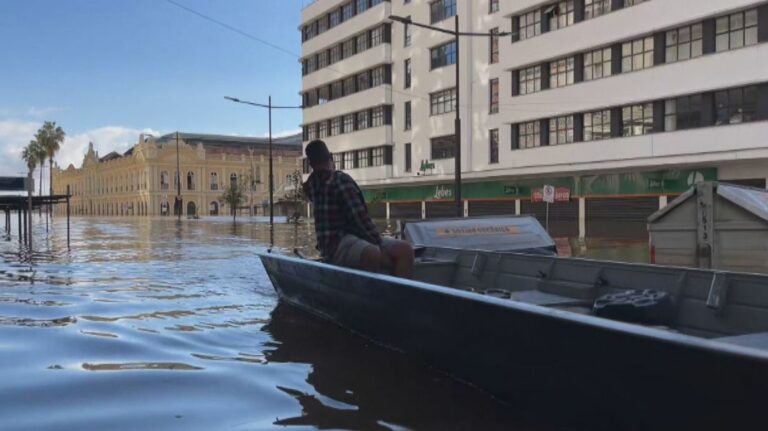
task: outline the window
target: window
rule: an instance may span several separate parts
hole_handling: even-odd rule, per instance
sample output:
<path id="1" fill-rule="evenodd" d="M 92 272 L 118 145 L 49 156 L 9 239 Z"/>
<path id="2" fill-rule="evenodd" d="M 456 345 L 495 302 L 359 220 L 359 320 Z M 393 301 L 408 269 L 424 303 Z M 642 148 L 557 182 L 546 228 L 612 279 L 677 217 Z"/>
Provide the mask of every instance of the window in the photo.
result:
<path id="1" fill-rule="evenodd" d="M 372 113 L 371 118 L 372 127 L 378 127 L 384 125 L 384 107 L 377 107 L 372 109 Z"/>
<path id="2" fill-rule="evenodd" d="M 611 110 L 600 110 L 602 111 L 591 112 L 584 115 L 584 141 L 596 141 L 611 138 Z"/>
<path id="3" fill-rule="evenodd" d="M 407 47 L 411 45 L 412 41 L 412 34 L 411 27 L 409 24 L 405 24 L 404 27 L 404 46 Z M 410 19 L 410 16 L 408 16 L 407 19 Z"/>
<path id="4" fill-rule="evenodd" d="M 162 171 L 160 175 L 160 189 L 163 190 L 168 190 L 169 188 L 169 176 L 167 171 Z"/>
<path id="5" fill-rule="evenodd" d="M 350 133 L 354 131 L 355 129 L 355 114 L 348 114 L 343 117 L 343 133 Z"/>
<path id="6" fill-rule="evenodd" d="M 311 56 L 305 60 L 305 69 L 307 74 L 311 73 L 317 70 L 317 60 L 316 56 Z"/>
<path id="7" fill-rule="evenodd" d="M 356 88 L 355 86 L 356 80 L 354 76 L 353 77 L 349 77 L 344 79 L 343 84 L 343 91 L 344 95 L 348 95 L 352 94 L 356 92 Z"/>
<path id="8" fill-rule="evenodd" d="M 348 152 L 343 153 L 343 161 L 344 169 L 352 169 L 356 168 L 355 161 L 355 156 L 354 152 L 350 151 Z"/>
<path id="9" fill-rule="evenodd" d="M 353 2 L 349 2 L 349 3 L 343 5 L 342 8 L 342 15 L 343 21 L 346 21 L 352 18 L 354 15 L 355 9 L 354 11 L 354 6 Z"/>
<path id="10" fill-rule="evenodd" d="M 519 39 L 523 40 L 538 36 L 541 32 L 541 10 L 536 10 L 531 12 L 524 14 L 519 17 Z"/>
<path id="11" fill-rule="evenodd" d="M 716 125 L 735 124 L 752 121 L 755 119 L 757 100 L 757 86 L 747 87 L 715 92 L 716 121 Z"/>
<path id="12" fill-rule="evenodd" d="M 695 24 L 666 32 L 665 41 L 665 59 L 667 63 L 685 60 L 703 55 L 703 37 L 702 24 Z"/>
<path id="13" fill-rule="evenodd" d="M 437 0 L 430 3 L 431 19 L 432 24 L 439 22 L 456 15 L 456 0 Z"/>
<path id="14" fill-rule="evenodd" d="M 585 0 L 584 9 L 584 19 L 586 20 L 598 17 L 605 14 L 609 13 L 611 10 L 611 0 Z"/>
<path id="15" fill-rule="evenodd" d="M 357 167 L 360 168 L 365 168 L 370 166 L 370 162 L 369 155 L 370 151 L 367 149 L 363 149 L 365 150 L 358 150 L 356 151 L 357 159 Z"/>
<path id="16" fill-rule="evenodd" d="M 648 0 L 624 0 L 624 2 L 623 2 L 625 7 L 636 5 L 644 2 Z"/>
<path id="17" fill-rule="evenodd" d="M 404 130 L 411 130 L 412 126 L 412 120 L 411 103 L 412 102 L 408 101 L 404 103 Z"/>
<path id="18" fill-rule="evenodd" d="M 308 127 L 307 140 L 309 141 L 317 139 L 318 135 L 317 127 L 313 124 Z"/>
<path id="19" fill-rule="evenodd" d="M 499 28 L 494 28 L 490 30 L 491 35 L 489 39 L 490 46 L 489 63 L 494 64 L 499 62 Z"/>
<path id="20" fill-rule="evenodd" d="M 337 62 L 341 60 L 342 58 L 342 49 L 341 45 L 338 45 L 331 47 L 329 51 L 329 63 L 332 64 Z"/>
<path id="21" fill-rule="evenodd" d="M 489 86 L 489 113 L 494 114 L 499 112 L 499 82 L 498 78 L 490 79 Z"/>
<path id="22" fill-rule="evenodd" d="M 648 37 L 643 39 L 639 39 L 622 44 L 622 72 L 626 73 L 632 71 L 640 70 L 654 66 L 654 42 L 653 37 Z"/>
<path id="23" fill-rule="evenodd" d="M 430 94 L 430 115 L 438 115 L 456 111 L 456 89 L 454 88 L 447 89 Z"/>
<path id="24" fill-rule="evenodd" d="M 584 80 L 587 81 L 599 79 L 606 77 L 611 76 L 612 72 L 612 50 L 609 48 L 604 48 L 584 54 L 583 65 L 584 63 Z"/>
<path id="25" fill-rule="evenodd" d="M 411 172 L 412 170 L 412 154 L 411 143 L 406 143 L 405 145 L 404 156 L 405 157 L 404 164 L 405 165 L 404 170 L 406 172 Z"/>
<path id="26" fill-rule="evenodd" d="M 563 87 L 574 83 L 574 66 L 575 62 L 573 57 L 550 62 L 550 88 L 554 88 Z"/>
<path id="27" fill-rule="evenodd" d="M 371 41 L 370 46 L 373 47 L 381 44 L 383 41 L 384 28 L 382 27 L 378 27 L 372 30 L 371 31 Z"/>
<path id="28" fill-rule="evenodd" d="M 404 82 L 405 80 L 404 87 L 406 88 L 410 88 L 411 86 L 411 59 L 406 59 L 404 63 L 404 73 L 405 77 Z"/>
<path id="29" fill-rule="evenodd" d="M 563 116 L 555 118 L 549 120 L 549 145 L 557 145 L 570 143 L 574 142 L 574 125 L 573 116 Z"/>
<path id="30" fill-rule="evenodd" d="M 574 0 L 567 0 L 565 1 L 561 1 L 555 4 L 549 18 L 549 30 L 552 31 L 570 26 L 574 24 L 575 16 L 575 11 Z"/>
<path id="31" fill-rule="evenodd" d="M 348 58 L 354 55 L 355 55 L 356 40 L 357 39 L 354 38 L 347 40 L 342 43 L 342 50 L 343 58 Z"/>
<path id="32" fill-rule="evenodd" d="M 382 66 L 372 70 L 371 73 L 371 83 L 372 87 L 376 87 L 385 83 L 385 70 Z"/>
<path id="33" fill-rule="evenodd" d="M 359 14 L 365 11 L 368 7 L 368 0 L 357 0 L 356 3 L 356 10 L 357 14 Z"/>
<path id="34" fill-rule="evenodd" d="M 653 131 L 653 103 L 647 103 L 624 107 L 622 110 L 622 124 L 623 128 L 622 135 L 626 137 L 629 136 L 636 136 L 648 134 Z"/>
<path id="35" fill-rule="evenodd" d="M 319 138 L 324 138 L 328 136 L 328 126 L 327 121 L 323 121 L 319 123 Z"/>
<path id="36" fill-rule="evenodd" d="M 317 55 L 317 69 L 321 69 L 328 66 L 328 55 L 327 51 L 323 51 Z"/>
<path id="37" fill-rule="evenodd" d="M 370 76 L 368 70 L 357 75 L 357 90 L 359 91 L 363 91 L 368 89 L 371 87 L 370 82 Z"/>
<path id="38" fill-rule="evenodd" d="M 687 96 L 666 100 L 664 113 L 665 115 L 665 131 L 669 131 L 682 130 L 699 127 L 701 126 L 702 100 L 701 95 L 695 95 L 691 96 Z"/>
<path id="39" fill-rule="evenodd" d="M 383 166 L 384 164 L 384 154 L 385 150 L 384 147 L 376 147 L 378 148 L 373 148 L 371 151 L 371 162 L 372 160 L 371 166 Z"/>
<path id="40" fill-rule="evenodd" d="M 356 38 L 356 53 L 359 53 L 364 51 L 368 49 L 368 35 L 369 34 L 366 33 L 359 35 Z"/>
<path id="41" fill-rule="evenodd" d="M 539 121 L 533 121 L 520 124 L 518 133 L 519 137 L 519 148 L 532 148 L 541 146 L 540 131 L 540 125 Z"/>
<path id="42" fill-rule="evenodd" d="M 334 165 L 335 169 L 343 170 L 344 168 L 342 154 L 338 153 L 334 153 L 332 154 L 332 158 Z"/>
<path id="43" fill-rule="evenodd" d="M 499 11 L 499 0 L 490 0 L 489 11 L 489 13 L 494 13 Z"/>
<path id="44" fill-rule="evenodd" d="M 541 91 L 541 66 L 535 66 L 520 70 L 519 78 L 519 94 L 523 95 Z"/>
<path id="45" fill-rule="evenodd" d="M 499 129 L 493 129 L 489 131 L 489 163 L 494 164 L 499 162 Z"/>
<path id="46" fill-rule="evenodd" d="M 211 172 L 211 190 L 218 190 L 219 188 L 219 176 L 220 175 L 215 172 Z"/>
<path id="47" fill-rule="evenodd" d="M 369 111 L 361 111 L 357 113 L 357 130 L 361 130 L 369 128 Z"/>
<path id="48" fill-rule="evenodd" d="M 758 40 L 758 14 L 756 8 L 745 12 L 740 12 L 716 19 L 716 51 L 720 52 L 757 44 Z"/>
<path id="49" fill-rule="evenodd" d="M 238 175 L 235 173 L 231 173 L 230 178 L 230 187 L 233 188 L 237 188 L 238 184 Z"/>
<path id="50" fill-rule="evenodd" d="M 431 49 L 431 69 L 434 69 L 455 64 L 456 62 L 456 45 L 455 40 Z"/>
<path id="51" fill-rule="evenodd" d="M 194 172 L 190 171 L 189 171 L 187 175 L 187 190 L 195 190 L 195 176 Z"/>
<path id="52" fill-rule="evenodd" d="M 431 159 L 436 160 L 452 158 L 455 156 L 455 135 L 446 136 L 434 138 L 431 139 Z"/>
<path id="53" fill-rule="evenodd" d="M 336 117 L 331 120 L 331 125 L 330 134 L 331 136 L 335 136 L 341 134 L 342 126 L 342 118 L 340 117 Z"/>
<path id="54" fill-rule="evenodd" d="M 329 14 L 329 28 L 333 28 L 341 23 L 341 18 L 342 18 L 340 9 L 333 11 Z"/>
<path id="55" fill-rule="evenodd" d="M 330 99 L 330 90 L 328 86 L 324 86 L 318 89 L 318 102 L 319 104 L 323 104 L 327 103 Z"/>
<path id="56" fill-rule="evenodd" d="M 334 100 L 343 97 L 344 93 L 343 92 L 343 81 L 338 81 L 331 83 L 331 100 Z"/>

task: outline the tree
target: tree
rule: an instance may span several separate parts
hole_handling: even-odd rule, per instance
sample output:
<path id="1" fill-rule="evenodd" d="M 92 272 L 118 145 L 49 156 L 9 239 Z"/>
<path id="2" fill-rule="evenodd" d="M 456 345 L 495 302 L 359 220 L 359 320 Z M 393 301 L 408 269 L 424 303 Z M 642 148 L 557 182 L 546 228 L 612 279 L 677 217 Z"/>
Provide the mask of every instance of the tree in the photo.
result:
<path id="1" fill-rule="evenodd" d="M 294 210 L 293 214 L 289 215 L 289 221 L 298 224 L 301 218 L 301 203 L 305 201 L 306 199 L 303 187 L 302 188 L 303 183 L 302 172 L 297 170 L 288 175 L 288 184 L 291 188 L 285 194 L 284 199 L 294 203 Z"/>
<path id="2" fill-rule="evenodd" d="M 28 177 L 32 178 L 31 177 L 32 173 L 40 160 L 44 160 L 44 155 L 42 159 L 41 156 L 40 146 L 39 142 L 35 140 L 31 140 L 27 146 L 23 150 L 22 154 L 22 158 L 26 164 L 28 169 Z"/>
<path id="3" fill-rule="evenodd" d="M 220 199 L 228 205 L 229 205 L 232 211 L 233 221 L 236 221 L 237 208 L 246 201 L 245 187 L 239 182 L 236 183 L 230 184 L 230 186 L 225 189 Z"/>
<path id="4" fill-rule="evenodd" d="M 39 192 L 39 196 L 42 196 L 43 177 L 44 165 L 47 156 L 47 152 L 45 148 L 40 143 L 37 139 L 30 141 L 29 146 L 33 147 L 33 152 L 34 150 L 37 162 L 40 166 L 40 175 Z M 40 133 L 38 132 L 36 139 Z"/>
<path id="5" fill-rule="evenodd" d="M 65 138 L 65 133 L 61 127 L 56 126 L 55 122 L 46 121 L 36 134 L 36 140 L 43 148 L 49 161 L 50 187 L 49 192 L 52 196 L 53 192 L 52 176 L 53 158 L 58 151 Z"/>

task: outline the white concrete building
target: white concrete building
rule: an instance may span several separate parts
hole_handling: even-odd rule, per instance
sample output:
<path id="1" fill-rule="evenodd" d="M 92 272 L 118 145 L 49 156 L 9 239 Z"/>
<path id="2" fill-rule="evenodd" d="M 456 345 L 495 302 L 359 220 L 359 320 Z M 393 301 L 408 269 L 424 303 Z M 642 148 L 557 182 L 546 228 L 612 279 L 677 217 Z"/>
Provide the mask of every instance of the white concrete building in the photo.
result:
<path id="1" fill-rule="evenodd" d="M 502 37 L 463 37 L 460 42 L 460 112 L 462 119 L 462 194 L 467 214 L 543 213 L 539 188 L 545 184 L 557 185 L 560 202 L 550 208 L 555 234 L 576 235 L 642 236 L 645 231 L 645 217 L 698 179 L 721 179 L 765 188 L 768 171 L 768 2 L 751 0 L 352 0 L 318 0 L 302 10 L 303 54 L 304 140 L 322 138 L 334 152 L 338 166 L 351 174 L 364 189 L 374 211 L 403 217 L 452 215 L 456 49 L 451 35 L 390 21 L 389 15 L 409 17 L 416 22 L 452 29 L 458 13 L 462 32 L 488 33 L 496 31 L 513 33 Z"/>

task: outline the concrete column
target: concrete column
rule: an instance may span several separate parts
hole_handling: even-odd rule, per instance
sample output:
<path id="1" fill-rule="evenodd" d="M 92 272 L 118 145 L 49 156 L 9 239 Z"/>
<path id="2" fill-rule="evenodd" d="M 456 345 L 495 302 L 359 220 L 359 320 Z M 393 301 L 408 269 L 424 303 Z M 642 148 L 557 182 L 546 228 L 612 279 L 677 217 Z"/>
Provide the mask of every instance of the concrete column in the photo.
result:
<path id="1" fill-rule="evenodd" d="M 586 203 L 584 197 L 580 197 L 579 200 L 578 216 L 579 222 L 579 238 L 583 240 L 586 236 Z"/>
<path id="2" fill-rule="evenodd" d="M 468 200 L 464 200 L 463 203 L 464 204 L 463 209 L 463 216 L 466 217 L 464 218 L 469 217 L 469 202 Z"/>
<path id="3" fill-rule="evenodd" d="M 521 203 L 520 199 L 516 199 L 515 202 L 515 214 L 517 215 L 521 215 Z"/>
<path id="4" fill-rule="evenodd" d="M 659 209 L 661 209 L 665 208 L 668 204 L 668 196 L 664 195 L 660 195 L 662 196 L 659 196 Z"/>
<path id="5" fill-rule="evenodd" d="M 386 202 L 385 204 L 386 210 L 386 220 L 390 220 L 391 216 L 391 209 L 390 202 Z"/>
<path id="6" fill-rule="evenodd" d="M 421 217 L 422 219 L 426 219 L 426 203 L 427 202 L 423 201 L 421 203 Z"/>

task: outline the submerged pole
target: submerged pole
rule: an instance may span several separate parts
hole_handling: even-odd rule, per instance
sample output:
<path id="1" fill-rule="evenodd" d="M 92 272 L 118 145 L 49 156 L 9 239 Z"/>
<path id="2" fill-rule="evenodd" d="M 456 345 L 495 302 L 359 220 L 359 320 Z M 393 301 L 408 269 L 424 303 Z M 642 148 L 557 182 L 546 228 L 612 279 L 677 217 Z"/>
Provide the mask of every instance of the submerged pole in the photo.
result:
<path id="1" fill-rule="evenodd" d="M 66 199 L 66 206 L 67 226 L 67 246 L 68 250 L 71 250 L 70 241 L 70 187 L 68 184 L 66 190 L 67 194 Z"/>
<path id="2" fill-rule="evenodd" d="M 28 212 L 27 216 L 28 218 L 27 225 L 28 232 L 27 234 L 29 250 L 31 254 L 33 244 L 32 233 L 32 224 L 33 210 L 32 195 L 34 190 L 32 182 L 32 173 L 31 170 L 29 174 L 28 189 Z"/>

